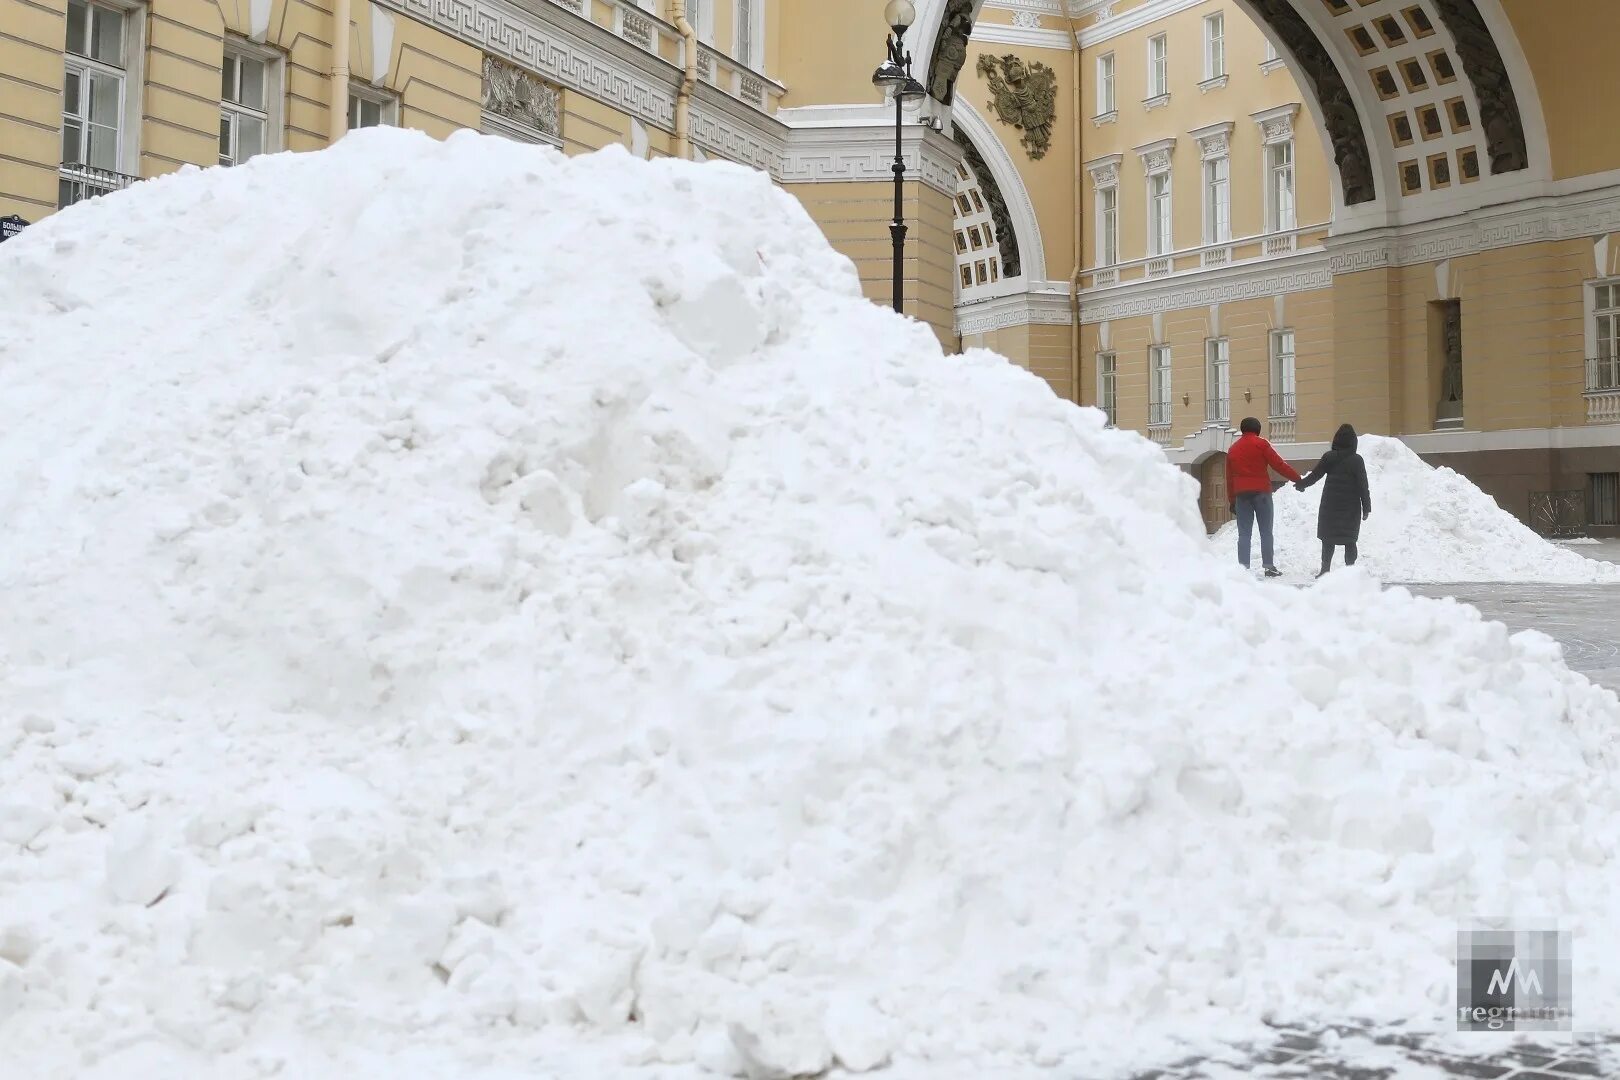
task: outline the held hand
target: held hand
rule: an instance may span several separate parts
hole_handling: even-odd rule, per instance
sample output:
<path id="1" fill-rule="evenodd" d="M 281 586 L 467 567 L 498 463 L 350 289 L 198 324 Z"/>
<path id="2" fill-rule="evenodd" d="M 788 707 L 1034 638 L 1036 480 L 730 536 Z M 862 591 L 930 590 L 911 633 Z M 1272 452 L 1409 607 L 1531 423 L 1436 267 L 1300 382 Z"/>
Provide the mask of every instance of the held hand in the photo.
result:
<path id="1" fill-rule="evenodd" d="M 1307 490 L 1303 480 L 1294 483 L 1295 489 L 1300 492 Z"/>

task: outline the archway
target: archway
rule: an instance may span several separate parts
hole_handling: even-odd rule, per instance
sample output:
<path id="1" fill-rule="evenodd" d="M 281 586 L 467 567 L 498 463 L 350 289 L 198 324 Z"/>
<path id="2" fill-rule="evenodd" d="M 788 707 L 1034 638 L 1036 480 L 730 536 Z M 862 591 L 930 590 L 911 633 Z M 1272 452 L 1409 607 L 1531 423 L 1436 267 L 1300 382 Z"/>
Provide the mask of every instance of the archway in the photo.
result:
<path id="1" fill-rule="evenodd" d="M 1334 165 L 1335 233 L 1396 226 L 1455 216 L 1479 206 L 1540 194 L 1551 173 L 1539 94 L 1500 0 L 1235 0 L 1278 48 L 1300 84 Z M 932 96 L 944 106 L 954 106 L 954 87 L 967 58 L 968 40 L 984 0 L 921 0 L 913 47 Z"/>
<path id="2" fill-rule="evenodd" d="M 1010 230 L 1015 244 L 1016 269 L 1009 269 L 1009 275 L 1022 278 L 1027 282 L 1047 281 L 1045 251 L 1033 202 L 1017 165 L 988 121 L 964 96 L 955 100 L 950 112 L 958 143 L 964 146 L 972 169 L 993 186 L 1000 212 L 1005 214 L 1005 223 L 998 220 L 998 227 L 1004 237 Z"/>

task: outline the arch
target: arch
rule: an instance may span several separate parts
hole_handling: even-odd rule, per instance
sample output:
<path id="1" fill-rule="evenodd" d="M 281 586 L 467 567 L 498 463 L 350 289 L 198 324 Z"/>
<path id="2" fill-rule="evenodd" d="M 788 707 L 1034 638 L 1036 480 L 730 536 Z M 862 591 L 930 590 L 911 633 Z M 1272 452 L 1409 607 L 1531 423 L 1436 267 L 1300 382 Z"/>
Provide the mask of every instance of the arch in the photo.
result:
<path id="1" fill-rule="evenodd" d="M 921 78 L 933 98 L 948 107 L 953 104 L 955 82 L 966 60 L 967 40 L 985 0 L 917 0 L 918 17 L 913 31 L 914 37 L 912 48 L 913 58 L 922 65 Z"/>
<path id="2" fill-rule="evenodd" d="M 1234 0 L 1275 45 L 1299 83 L 1334 165 L 1335 232 L 1416 222 L 1455 215 L 1482 204 L 1525 195 L 1550 175 L 1550 161 L 1540 123 L 1539 100 L 1498 0 L 1433 0 L 1371 11 L 1352 0 Z M 1412 134 L 1422 123 L 1442 138 L 1431 145 L 1429 134 Z"/>
<path id="3" fill-rule="evenodd" d="M 1030 286 L 1047 280 L 1044 246 L 1032 200 L 1015 162 L 982 114 L 965 97 L 956 99 L 950 114 L 960 141 L 964 140 L 982 159 L 1005 207 L 1017 244 L 1018 272 Z"/>

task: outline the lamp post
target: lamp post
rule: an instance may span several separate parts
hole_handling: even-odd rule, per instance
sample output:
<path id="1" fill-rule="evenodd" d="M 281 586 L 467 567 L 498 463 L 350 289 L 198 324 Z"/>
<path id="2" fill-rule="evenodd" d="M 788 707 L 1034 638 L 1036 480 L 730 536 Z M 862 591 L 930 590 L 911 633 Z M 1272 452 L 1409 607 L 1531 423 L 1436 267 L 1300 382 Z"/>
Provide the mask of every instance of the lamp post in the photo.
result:
<path id="1" fill-rule="evenodd" d="M 904 34 L 915 21 L 916 13 L 912 0 L 890 0 L 885 9 L 885 20 L 893 32 L 887 41 L 887 58 L 873 76 L 873 84 L 893 94 L 895 105 L 895 157 L 892 168 L 894 175 L 894 216 L 890 229 L 893 245 L 893 307 L 896 312 L 903 312 L 903 264 L 904 242 L 907 231 L 903 216 L 903 185 L 905 170 L 902 140 L 903 111 L 906 103 L 919 100 L 926 95 L 926 90 L 911 74 L 912 57 L 903 49 Z"/>

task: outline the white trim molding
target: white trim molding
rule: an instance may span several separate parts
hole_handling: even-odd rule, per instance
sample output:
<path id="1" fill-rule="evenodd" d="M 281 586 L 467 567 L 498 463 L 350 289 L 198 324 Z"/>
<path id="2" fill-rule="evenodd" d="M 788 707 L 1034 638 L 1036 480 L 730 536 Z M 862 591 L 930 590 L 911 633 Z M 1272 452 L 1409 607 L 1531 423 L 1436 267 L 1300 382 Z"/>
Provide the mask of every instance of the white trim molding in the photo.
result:
<path id="1" fill-rule="evenodd" d="M 1123 162 L 1123 154 L 1114 154 L 1084 162 L 1084 166 L 1091 176 L 1094 186 L 1100 188 L 1113 187 L 1118 185 L 1121 166 Z"/>
<path id="2" fill-rule="evenodd" d="M 1027 187 L 1015 161 L 985 117 L 968 101 L 966 95 L 956 95 L 952 111 L 952 120 L 974 145 L 987 165 L 1008 209 L 1019 246 L 1021 276 L 1029 281 L 1046 280 L 1046 260 L 1038 216 Z"/>
<path id="3" fill-rule="evenodd" d="M 1027 292 L 962 304 L 956 308 L 957 332 L 963 336 L 983 334 L 1010 327 L 1028 325 L 1073 325 L 1068 292 L 1053 289 Z"/>
<path id="4" fill-rule="evenodd" d="M 1250 114 L 1260 130 L 1263 144 L 1271 145 L 1289 141 L 1294 137 L 1294 125 L 1301 106 L 1297 103 L 1292 103 Z"/>
<path id="5" fill-rule="evenodd" d="M 786 147 L 776 177 L 784 184 L 893 180 L 894 122 L 891 110 L 882 104 L 860 105 L 809 106 L 779 111 L 776 118 L 787 125 Z M 910 179 L 919 179 L 931 188 L 953 199 L 956 188 L 956 169 L 963 157 L 959 145 L 920 121 L 902 127 L 902 156 Z"/>
<path id="6" fill-rule="evenodd" d="M 1235 128 L 1235 122 L 1224 121 L 1191 130 L 1187 133 L 1196 141 L 1199 147 L 1201 159 L 1205 161 L 1230 156 L 1231 137 Z"/>
<path id="7" fill-rule="evenodd" d="M 1080 31 L 1079 43 L 1083 50 L 1154 23 L 1169 16 L 1207 2 L 1207 0 L 1148 0 L 1139 6 L 1111 17 L 1103 19 Z M 1089 9 L 1082 14 L 1090 14 Z"/>
<path id="8" fill-rule="evenodd" d="M 1168 171 L 1172 168 L 1173 155 L 1177 140 L 1172 137 L 1135 147 L 1134 151 L 1141 160 L 1144 170 L 1149 176 Z"/>
<path id="9" fill-rule="evenodd" d="M 1364 270 L 1434 262 L 1520 245 L 1599 236 L 1620 231 L 1620 176 L 1614 176 L 1611 187 L 1532 199 L 1500 206 L 1483 207 L 1449 219 L 1334 237 L 1327 240 L 1333 274 L 1346 274 Z"/>
<path id="10" fill-rule="evenodd" d="M 1009 45 L 1017 47 L 1069 51 L 1073 49 L 1073 39 L 1067 31 L 1009 24 L 977 22 L 970 37 L 971 41 L 976 43 Z"/>
<path id="11" fill-rule="evenodd" d="M 1333 282 L 1327 253 L 1319 249 L 1284 258 L 1209 270 L 1162 279 L 1147 279 L 1118 286 L 1082 291 L 1080 299 L 1082 325 L 1086 325 L 1230 302 L 1329 288 Z"/>

